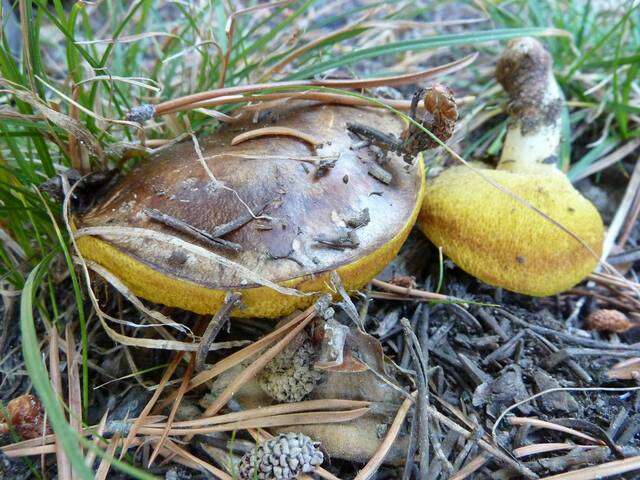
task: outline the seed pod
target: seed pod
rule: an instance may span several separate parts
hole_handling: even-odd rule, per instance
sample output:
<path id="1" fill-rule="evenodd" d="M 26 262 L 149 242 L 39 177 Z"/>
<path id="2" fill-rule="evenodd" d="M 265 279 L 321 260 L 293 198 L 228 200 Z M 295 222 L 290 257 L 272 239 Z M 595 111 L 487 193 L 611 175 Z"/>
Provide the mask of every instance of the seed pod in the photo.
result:
<path id="1" fill-rule="evenodd" d="M 6 407 L 6 411 L 8 418 L 4 419 L 6 424 L 2 425 L 2 429 L 6 432 L 13 428 L 24 440 L 40 437 L 49 433 L 49 427 L 45 426 L 44 411 L 41 402 L 35 395 L 25 394 L 11 400 Z"/>
<path id="2" fill-rule="evenodd" d="M 244 480 L 292 480 L 302 473 L 308 473 L 323 462 L 323 453 L 318 449 L 319 444 L 305 435 L 298 433 L 284 433 L 259 444 L 243 456 L 239 465 L 239 479 Z"/>
<path id="3" fill-rule="evenodd" d="M 586 320 L 586 325 L 588 329 L 606 332 L 611 332 L 620 333 L 625 331 L 632 327 L 632 323 L 625 314 L 617 310 L 611 309 L 599 309 L 590 313 Z"/>

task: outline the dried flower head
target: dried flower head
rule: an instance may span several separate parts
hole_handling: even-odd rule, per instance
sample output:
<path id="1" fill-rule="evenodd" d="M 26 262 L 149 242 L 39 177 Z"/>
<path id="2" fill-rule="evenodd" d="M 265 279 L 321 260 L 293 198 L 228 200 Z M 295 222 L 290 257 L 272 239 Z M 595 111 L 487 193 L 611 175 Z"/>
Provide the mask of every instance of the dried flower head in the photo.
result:
<path id="1" fill-rule="evenodd" d="M 321 464 L 324 460 L 323 453 L 318 449 L 319 444 L 301 433 L 285 433 L 260 443 L 249 452 L 244 455 L 239 464 L 239 479 L 244 480 L 292 480 L 302 473 L 307 473 L 313 471 L 315 467 Z"/>
<path id="2" fill-rule="evenodd" d="M 588 329 L 609 332 L 614 332 L 618 333 L 623 332 L 631 328 L 632 323 L 625 314 L 617 310 L 609 309 L 601 309 L 593 311 L 587 318 L 586 323 Z"/>
<path id="3" fill-rule="evenodd" d="M 4 424 L 0 424 L 0 429 L 6 432 L 13 430 L 24 439 L 31 439 L 39 437 L 49 432 L 49 428 L 45 426 L 44 411 L 40 401 L 37 397 L 33 395 L 25 394 L 11 400 L 7 405 L 6 410 L 7 418 L 3 418 Z"/>
<path id="4" fill-rule="evenodd" d="M 258 380 L 261 387 L 268 395 L 277 401 L 289 403 L 301 401 L 312 391 L 316 383 L 321 378 L 321 373 L 313 369 L 315 350 L 309 336 L 303 332 L 279 354 L 267 364 L 261 373 Z"/>

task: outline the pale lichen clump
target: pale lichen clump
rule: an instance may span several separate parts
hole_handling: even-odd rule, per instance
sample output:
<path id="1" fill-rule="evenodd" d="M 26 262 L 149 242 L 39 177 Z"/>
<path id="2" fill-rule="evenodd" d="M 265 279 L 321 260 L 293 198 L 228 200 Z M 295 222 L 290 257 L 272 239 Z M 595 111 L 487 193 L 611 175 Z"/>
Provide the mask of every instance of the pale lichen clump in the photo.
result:
<path id="1" fill-rule="evenodd" d="M 313 369 L 313 364 L 315 356 L 315 350 L 308 335 L 303 332 L 277 356 L 265 366 L 258 379 L 261 388 L 272 398 L 281 403 L 289 403 L 301 401 L 311 393 L 316 383 L 321 377 L 321 373 Z"/>

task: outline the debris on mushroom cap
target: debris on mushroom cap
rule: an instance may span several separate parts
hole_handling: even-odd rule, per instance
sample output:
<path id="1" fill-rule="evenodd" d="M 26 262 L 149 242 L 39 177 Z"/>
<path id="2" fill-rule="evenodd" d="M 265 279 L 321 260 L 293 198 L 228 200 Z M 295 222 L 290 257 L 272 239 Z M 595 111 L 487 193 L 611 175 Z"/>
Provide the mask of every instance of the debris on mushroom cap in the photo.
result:
<path id="1" fill-rule="evenodd" d="M 77 237 L 80 253 L 116 274 L 136 294 L 151 301 L 203 313 L 216 312 L 227 290 L 241 291 L 244 308 L 234 309 L 233 316 L 279 317 L 313 303 L 312 296 L 287 296 L 264 285 L 270 282 L 305 292 L 327 291 L 329 273 L 337 269 L 347 289 L 358 289 L 380 271 L 396 254 L 416 219 L 424 189 L 423 171 L 417 163 L 409 167 L 397 155 L 390 155 L 383 168 L 392 175 L 387 185 L 367 173 L 378 160 L 375 150 L 365 146 L 345 128 L 352 120 L 399 135 L 403 123 L 388 111 L 291 101 L 284 110 L 274 111 L 255 124 L 250 119 L 226 126 L 210 137 L 198 140 L 203 159 L 199 159 L 192 141 L 181 143 L 146 161 L 117 183 L 95 208 L 73 220 L 81 236 L 83 228 L 106 227 L 114 231 Z M 257 136 L 231 146 L 232 140 L 242 133 L 267 126 L 287 128 L 323 142 L 317 146 L 290 135 Z M 367 210 L 370 221 L 358 226 L 347 221 Z M 336 160 L 333 167 L 316 176 L 315 168 L 324 160 Z M 137 227 L 136 231 L 118 231 L 116 227 Z M 179 241 L 195 246 L 186 250 Z M 204 161 L 215 179 L 202 167 Z"/>
<path id="2" fill-rule="evenodd" d="M 313 441 L 308 437 L 300 433 L 282 433 L 273 438 L 262 442 L 242 457 L 239 466 L 239 479 L 244 480 L 293 480 L 303 473 L 312 472 L 316 466 L 321 465 L 324 459 L 323 453 L 318 448 L 319 444 Z"/>
<path id="3" fill-rule="evenodd" d="M 550 56 L 535 39 L 519 39 L 510 43 L 498 64 L 497 75 L 510 96 L 509 121 L 500 162 L 495 170 L 479 167 L 477 173 L 465 166 L 453 166 L 428 182 L 427 190 L 417 226 L 461 268 L 487 283 L 521 293 L 537 296 L 551 295 L 572 287 L 592 271 L 598 262 L 604 235 L 602 220 L 595 207 L 574 188 L 564 174 L 554 166 L 560 138 L 561 94 L 552 73 Z"/>
<path id="4" fill-rule="evenodd" d="M 260 374 L 258 380 L 261 387 L 267 394 L 278 402 L 289 403 L 301 401 L 312 391 L 316 383 L 321 377 L 321 373 L 313 369 L 315 350 L 307 333 L 303 331 L 279 354 L 268 363 Z"/>
<path id="5" fill-rule="evenodd" d="M 627 330 L 633 326 L 633 324 L 625 314 L 617 310 L 611 309 L 598 309 L 589 314 L 586 320 L 586 328 L 600 331 L 621 333 Z"/>

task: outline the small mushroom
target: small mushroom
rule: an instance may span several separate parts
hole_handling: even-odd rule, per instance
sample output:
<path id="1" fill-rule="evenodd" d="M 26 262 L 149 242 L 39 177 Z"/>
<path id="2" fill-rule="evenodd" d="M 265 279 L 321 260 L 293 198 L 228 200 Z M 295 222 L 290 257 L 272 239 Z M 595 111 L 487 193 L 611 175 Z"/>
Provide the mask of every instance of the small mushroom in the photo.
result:
<path id="1" fill-rule="evenodd" d="M 420 164 L 407 166 L 400 157 L 391 154 L 384 166 L 390 177 L 388 184 L 369 175 L 369 168 L 379 160 L 375 150 L 357 145 L 361 140 L 346 129 L 348 123 L 357 122 L 399 135 L 404 124 L 392 114 L 378 109 L 315 104 L 290 101 L 284 109 L 270 112 L 258 123 L 248 119 L 223 127 L 211 136 L 199 140 L 200 158 L 192 140 L 180 143 L 148 159 L 121 180 L 91 210 L 73 219 L 80 253 L 118 276 L 136 295 L 151 301 L 204 314 L 217 311 L 229 290 L 241 292 L 242 305 L 233 311 L 232 316 L 280 317 L 312 304 L 315 292 L 329 292 L 331 272 L 337 271 L 346 289 L 359 289 L 381 271 L 395 256 L 415 222 L 423 198 L 424 178 Z M 314 173 L 324 160 L 335 162 L 321 176 Z M 366 211 L 368 221 L 355 224 L 348 219 L 362 216 Z M 282 288 L 296 289 L 304 294 L 290 295 Z M 259 129 L 259 135 L 246 134 Z M 284 287 L 274 291 L 274 284 Z"/>
<path id="2" fill-rule="evenodd" d="M 497 64 L 497 78 L 509 95 L 509 123 L 500 161 L 496 169 L 478 167 L 490 183 L 465 166 L 454 166 L 427 182 L 427 194 L 417 224 L 430 240 L 444 251 L 459 267 L 487 283 L 517 292 L 535 296 L 552 295 L 572 287 L 590 273 L 597 264 L 603 241 L 603 223 L 595 207 L 574 188 L 568 179 L 555 165 L 560 138 L 562 95 L 553 75 L 551 57 L 541 44 L 530 37 L 511 41 Z M 550 220 L 504 191 L 511 192 L 545 214 Z M 574 235 L 570 234 L 553 222 L 559 223 Z M 499 190 L 492 182 L 504 188 Z"/>

